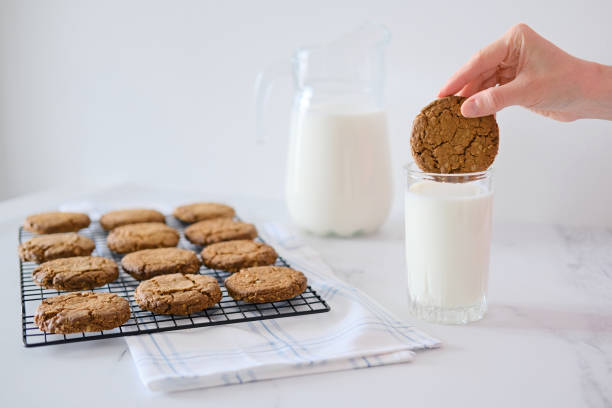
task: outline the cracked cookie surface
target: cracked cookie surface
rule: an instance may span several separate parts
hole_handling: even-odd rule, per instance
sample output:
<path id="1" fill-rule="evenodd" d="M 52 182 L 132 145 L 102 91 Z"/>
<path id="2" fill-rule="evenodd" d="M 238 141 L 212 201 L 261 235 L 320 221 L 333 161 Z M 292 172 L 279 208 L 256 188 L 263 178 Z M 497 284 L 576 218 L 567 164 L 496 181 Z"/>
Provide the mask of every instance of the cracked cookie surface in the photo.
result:
<path id="1" fill-rule="evenodd" d="M 28 231 L 40 234 L 44 234 L 68 232 L 75 232 L 90 225 L 90 219 L 88 215 L 84 213 L 66 212 L 46 212 L 28 216 L 24 223 L 24 229 Z"/>
<path id="2" fill-rule="evenodd" d="M 201 202 L 199 203 L 193 203 L 177 207 L 173 212 L 174 217 L 186 223 L 192 223 L 205 220 L 217 218 L 230 218 L 235 216 L 235 210 L 226 204 L 207 202 Z"/>
<path id="3" fill-rule="evenodd" d="M 221 300 L 222 294 L 216 279 L 206 275 L 186 275 L 177 272 L 176 274 L 162 275 L 141 282 L 134 293 L 134 298 L 141 308 L 159 314 L 170 314 L 185 315 L 198 312 L 215 305 Z"/>
<path id="4" fill-rule="evenodd" d="M 35 268 L 32 275 L 34 283 L 42 287 L 69 291 L 91 289 L 102 286 L 115 280 L 118 276 L 118 268 L 115 262 L 108 258 L 92 256 L 79 256 L 77 257 L 63 258 L 50 261 L 44 263 Z"/>
<path id="5" fill-rule="evenodd" d="M 225 286 L 230 296 L 236 300 L 241 300 L 250 303 L 261 303 L 272 302 L 290 299 L 304 292 L 307 287 L 307 280 L 303 273 L 287 267 L 271 266 L 262 266 L 243 269 L 241 271 L 230 276 L 225 281 Z"/>
<path id="6" fill-rule="evenodd" d="M 272 265 L 278 256 L 274 248 L 266 244 L 249 240 L 232 240 L 209 245 L 202 250 L 201 255 L 204 264 L 210 268 L 223 270 L 231 272 L 236 272 L 245 267 Z"/>
<path id="7" fill-rule="evenodd" d="M 455 96 L 449 96 L 432 102 L 423 109 L 414 120 L 410 141 L 413 158 L 420 169 L 426 172 L 437 173 L 463 173 L 484 171 L 492 164 L 498 151 L 499 141 L 499 130 L 494 115 L 476 118 L 466 118 L 460 114 L 460 106 L 466 98 Z"/>
<path id="8" fill-rule="evenodd" d="M 90 238 L 71 232 L 69 233 L 61 233 L 45 235 L 33 238 L 19 245 L 18 250 L 20 258 L 24 261 L 31 261 L 40 263 L 55 259 L 79 256 L 90 255 L 96 246 Z"/>
<path id="9" fill-rule="evenodd" d="M 130 310 L 128 300 L 111 293 L 77 292 L 44 299 L 37 308 L 34 317 L 34 323 L 42 330 L 49 333 L 72 333 L 109 330 L 119 326 L 130 319 Z"/>
<path id="10" fill-rule="evenodd" d="M 146 280 L 158 275 L 177 273 L 190 274 L 194 274 L 198 273 L 200 266 L 200 262 L 195 252 L 189 250 L 178 248 L 160 248 L 156 249 L 150 249 L 133 252 L 123 257 L 121 264 L 124 270 L 137 280 Z"/>
<path id="11" fill-rule="evenodd" d="M 107 248 L 118 253 L 128 253 L 146 249 L 170 247 L 174 247 L 178 244 L 179 238 L 179 233 L 174 229 L 162 223 L 146 223 L 130 224 L 118 227 L 112 230 L 107 237 Z"/>
<path id="12" fill-rule="evenodd" d="M 148 222 L 154 222 L 165 223 L 165 217 L 160 211 L 149 209 L 126 209 L 120 210 L 111 211 L 102 215 L 99 221 L 101 226 L 107 231 L 124 225 Z"/>
<path id="13" fill-rule="evenodd" d="M 198 222 L 187 227 L 184 232 L 187 239 L 191 242 L 198 245 L 207 245 L 224 241 L 244 239 L 254 239 L 257 235 L 257 231 L 254 225 L 234 220 L 230 218 L 219 218 L 217 219 L 208 220 Z"/>

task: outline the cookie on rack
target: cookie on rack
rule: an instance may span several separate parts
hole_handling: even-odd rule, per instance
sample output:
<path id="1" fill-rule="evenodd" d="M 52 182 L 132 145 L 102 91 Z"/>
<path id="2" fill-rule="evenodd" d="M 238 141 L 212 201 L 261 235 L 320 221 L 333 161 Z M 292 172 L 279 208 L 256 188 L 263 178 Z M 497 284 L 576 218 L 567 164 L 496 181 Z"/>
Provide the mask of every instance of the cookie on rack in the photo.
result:
<path id="1" fill-rule="evenodd" d="M 37 308 L 34 317 L 34 323 L 43 331 L 50 333 L 64 333 L 93 332 L 113 329 L 127 322 L 130 317 L 130 310 L 128 300 L 111 293 L 75 292 L 44 299 Z"/>
<path id="2" fill-rule="evenodd" d="M 436 173 L 467 173 L 484 171 L 492 164 L 498 152 L 499 140 L 499 129 L 494 115 L 475 118 L 467 118 L 462 115 L 460 109 L 462 104 L 466 98 L 455 96 L 449 96 L 434 101 L 425 107 L 417 116 L 414 121 L 410 140 L 412 153 L 414 159 L 419 168 L 425 172 Z"/>
<path id="3" fill-rule="evenodd" d="M 177 273 L 176 274 L 162 275 L 141 282 L 134 292 L 134 298 L 141 308 L 159 314 L 170 314 L 185 315 L 198 312 L 215 305 L 222 299 L 222 293 L 216 279 L 206 275 L 188 275 Z"/>
<path id="4" fill-rule="evenodd" d="M 84 290 L 91 289 L 102 286 L 117 279 L 118 275 L 118 268 L 116 263 L 112 260 L 107 258 L 96 256 L 78 256 L 76 257 L 62 258 L 48 261 L 36 267 L 33 272 L 32 277 L 34 283 L 41 287 L 67 291 Z"/>
<path id="5" fill-rule="evenodd" d="M 198 202 L 177 207 L 173 212 L 174 217 L 186 223 L 190 223 L 217 218 L 232 218 L 235 214 L 235 210 L 231 207 L 225 204 L 209 202 Z"/>
<path id="6" fill-rule="evenodd" d="M 243 268 L 255 266 L 273 265 L 278 256 L 274 248 L 266 244 L 249 240 L 231 240 L 233 241 L 218 242 L 205 247 L 201 252 L 201 256 L 204 264 L 209 268 L 228 271 L 229 272 L 236 272 Z"/>
<path id="7" fill-rule="evenodd" d="M 234 220 L 230 218 L 219 218 L 217 219 L 208 220 L 198 222 L 187 227 L 184 232 L 187 239 L 191 242 L 198 245 L 207 245 L 224 241 L 244 239 L 254 239 L 257 235 L 257 231 L 254 225 Z"/>
<path id="8" fill-rule="evenodd" d="M 299 295 L 305 291 L 307 287 L 307 280 L 304 274 L 288 267 L 272 266 L 261 266 L 243 269 L 236 273 L 228 277 L 225 281 L 225 286 L 229 294 L 233 299 L 251 303 L 262 303 L 280 301 L 289 299 Z"/>
<path id="9" fill-rule="evenodd" d="M 88 215 L 84 213 L 70 212 L 45 212 L 28 216 L 24 223 L 24 229 L 31 232 L 39 234 L 46 234 L 68 232 L 76 232 L 90 225 L 90 219 Z"/>
<path id="10" fill-rule="evenodd" d="M 94 242 L 88 238 L 73 232 L 68 233 L 60 233 L 44 235 L 33 238 L 19 245 L 18 250 L 20 258 L 24 261 L 31 261 L 40 263 L 55 259 L 69 257 L 90 255 L 95 247 Z"/>
<path id="11" fill-rule="evenodd" d="M 108 231 L 120 226 L 146 222 L 156 222 L 165 223 L 165 216 L 159 211 L 151 209 L 125 209 L 121 210 L 117 210 L 108 212 L 101 216 L 99 222 L 103 229 Z"/>
<path id="12" fill-rule="evenodd" d="M 152 223 L 146 223 L 130 224 L 118 227 L 112 230 L 107 237 L 107 247 L 111 250 L 118 253 L 128 253 L 146 249 L 170 247 L 175 247 L 178 243 L 180 237 L 178 231 L 162 223 L 150 222 Z"/>
<path id="13" fill-rule="evenodd" d="M 200 262 L 195 252 L 189 250 L 178 248 L 159 248 L 157 249 L 149 249 L 133 252 L 123 257 L 121 264 L 124 270 L 137 280 L 145 280 L 156 276 L 175 273 L 192 274 L 198 273 L 200 268 Z"/>

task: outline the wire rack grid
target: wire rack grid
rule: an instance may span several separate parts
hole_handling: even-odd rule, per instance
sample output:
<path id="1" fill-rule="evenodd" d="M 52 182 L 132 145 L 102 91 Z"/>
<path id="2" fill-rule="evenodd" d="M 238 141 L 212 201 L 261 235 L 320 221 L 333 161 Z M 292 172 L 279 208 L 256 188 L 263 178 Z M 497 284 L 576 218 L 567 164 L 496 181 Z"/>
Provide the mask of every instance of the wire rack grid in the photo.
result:
<path id="1" fill-rule="evenodd" d="M 102 229 L 98 223 L 94 221 L 88 228 L 81 230 L 79 234 L 89 237 L 95 242 L 96 247 L 92 255 L 101 256 L 113 259 L 119 267 L 119 277 L 115 281 L 91 291 L 114 293 L 128 300 L 131 312 L 130 320 L 115 329 L 96 332 L 89 332 L 66 334 L 52 334 L 41 331 L 34 323 L 33 318 L 36 308 L 43 299 L 59 295 L 67 292 L 39 287 L 32 281 L 32 273 L 37 265 L 32 262 L 19 261 L 22 310 L 22 335 L 24 346 L 31 347 L 86 341 L 109 338 L 227 324 L 328 312 L 331 308 L 310 286 L 299 296 L 285 301 L 255 304 L 251 304 L 235 300 L 229 296 L 223 282 L 230 273 L 201 266 L 199 273 L 215 277 L 221 288 L 223 296 L 220 302 L 214 307 L 189 315 L 160 315 L 141 309 L 134 299 L 134 291 L 140 282 L 134 279 L 121 268 L 121 255 L 110 251 L 106 245 L 107 232 Z M 169 215 L 166 223 L 180 231 L 181 236 L 178 247 L 194 250 L 198 253 L 202 248 L 189 243 L 183 236 L 184 224 Z M 18 237 L 21 244 L 35 235 L 20 228 Z M 291 266 L 280 256 L 275 263 L 279 266 Z M 258 236 L 257 241 L 264 242 Z"/>

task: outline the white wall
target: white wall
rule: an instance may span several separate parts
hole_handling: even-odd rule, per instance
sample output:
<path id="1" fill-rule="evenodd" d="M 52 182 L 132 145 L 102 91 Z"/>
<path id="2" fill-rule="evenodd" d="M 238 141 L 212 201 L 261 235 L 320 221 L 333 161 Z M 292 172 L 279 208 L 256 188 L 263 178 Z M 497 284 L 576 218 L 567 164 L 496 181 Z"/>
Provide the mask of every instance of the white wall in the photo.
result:
<path id="1" fill-rule="evenodd" d="M 480 47 L 497 38 L 512 24 L 524 21 L 574 55 L 612 65 L 611 2 L 607 0 L 575 2 L 521 0 L 512 2 L 480 1 L 336 1 L 320 0 L 298 1 L 0 1 L 0 199 L 56 187 L 79 187 L 131 181 L 212 191 L 282 197 L 290 93 L 289 82 L 277 88 L 270 106 L 273 141 L 264 147 L 255 145 L 252 100 L 253 81 L 258 71 L 271 62 L 289 58 L 291 51 L 300 45 L 326 41 L 367 19 L 385 23 L 394 35 L 388 51 L 387 95 L 398 205 L 401 201 L 401 166 L 410 158 L 408 138 L 413 117 L 432 99 L 449 75 Z M 552 122 L 517 107 L 497 115 L 501 130 L 501 149 L 496 164 L 496 215 L 498 219 L 612 226 L 612 122 L 584 120 L 569 124 Z"/>

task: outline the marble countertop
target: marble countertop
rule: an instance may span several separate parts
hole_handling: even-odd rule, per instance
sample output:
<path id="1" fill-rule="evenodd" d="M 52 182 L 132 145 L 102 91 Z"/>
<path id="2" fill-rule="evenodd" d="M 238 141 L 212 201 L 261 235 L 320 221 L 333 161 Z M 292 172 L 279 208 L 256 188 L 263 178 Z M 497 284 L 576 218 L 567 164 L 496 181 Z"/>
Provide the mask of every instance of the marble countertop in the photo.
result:
<path id="1" fill-rule="evenodd" d="M 544 225 L 494 225 L 489 293 L 489 312 L 484 320 L 465 326 L 444 326 L 415 321 L 406 313 L 407 305 L 403 247 L 403 221 L 400 213 L 393 213 L 381 231 L 373 235 L 354 239 L 326 239 L 305 235 L 304 239 L 324 257 L 338 276 L 365 291 L 394 313 L 443 341 L 443 348 L 418 353 L 414 363 L 269 381 L 233 386 L 168 394 L 151 393 L 141 384 L 123 338 L 26 349 L 21 342 L 21 309 L 16 251 L 17 228 L 28 213 L 54 208 L 65 201 L 122 202 L 147 205 L 162 202 L 212 198 L 201 193 L 163 192 L 135 186 L 125 186 L 90 192 L 51 192 L 22 197 L 0 203 L 0 263 L 4 278 L 0 287 L 0 305 L 4 315 L 0 342 L 2 353 L 0 406 L 95 406 L 118 404 L 179 407 L 205 403 L 214 406 L 284 407 L 341 406 L 367 406 L 391 404 L 437 407 L 455 406 L 490 407 L 547 406 L 564 407 L 612 407 L 612 229 L 567 227 Z M 287 221 L 283 203 L 275 200 L 238 197 L 213 197 L 224 199 L 235 205 L 243 218 L 257 221 Z"/>

